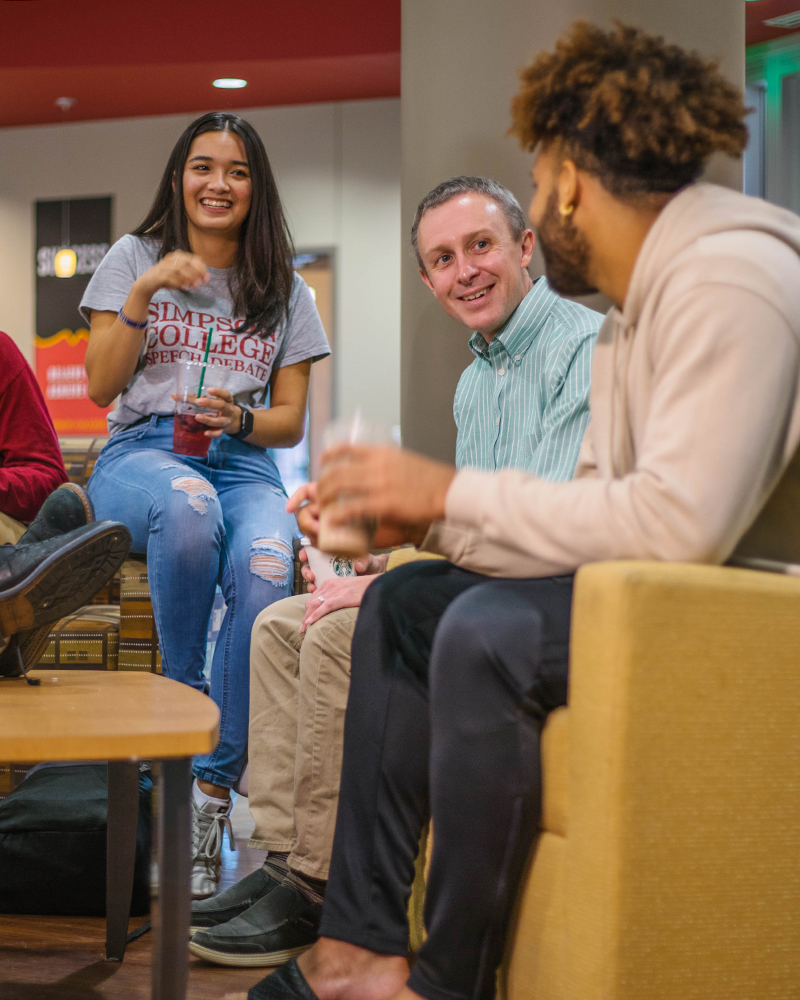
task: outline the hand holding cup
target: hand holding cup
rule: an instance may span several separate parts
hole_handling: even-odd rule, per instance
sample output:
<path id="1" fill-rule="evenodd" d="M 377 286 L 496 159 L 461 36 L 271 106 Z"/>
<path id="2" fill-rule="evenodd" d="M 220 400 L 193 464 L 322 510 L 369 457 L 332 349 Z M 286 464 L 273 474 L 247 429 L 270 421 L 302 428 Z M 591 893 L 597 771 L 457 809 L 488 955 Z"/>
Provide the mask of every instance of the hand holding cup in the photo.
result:
<path id="1" fill-rule="evenodd" d="M 444 518 L 446 494 L 457 471 L 454 467 L 434 461 L 404 449 L 347 444 L 330 449 L 323 454 L 323 471 L 318 484 L 317 493 L 323 518 L 327 510 L 333 524 L 369 519 L 379 522 L 378 533 L 373 543 L 375 547 L 387 547 L 409 541 L 419 545 L 431 523 Z"/>
<path id="2" fill-rule="evenodd" d="M 351 559 L 368 555 L 377 525 L 376 520 L 368 516 L 342 517 L 340 506 L 347 494 L 329 494 L 327 502 L 320 505 L 320 515 L 318 545 L 323 551 Z M 332 467 L 349 462 L 349 448 L 358 445 L 365 445 L 389 447 L 392 441 L 388 428 L 363 420 L 359 409 L 351 420 L 336 421 L 327 428 L 323 436 L 323 477 L 332 471 Z"/>

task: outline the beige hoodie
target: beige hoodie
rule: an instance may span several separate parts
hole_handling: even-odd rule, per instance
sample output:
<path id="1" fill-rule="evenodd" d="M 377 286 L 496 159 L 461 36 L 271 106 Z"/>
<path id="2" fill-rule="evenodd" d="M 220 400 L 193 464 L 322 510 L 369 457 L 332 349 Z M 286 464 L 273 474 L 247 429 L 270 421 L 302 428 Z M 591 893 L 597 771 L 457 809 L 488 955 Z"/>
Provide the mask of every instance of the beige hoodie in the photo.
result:
<path id="1" fill-rule="evenodd" d="M 589 424 L 573 481 L 552 483 L 513 469 L 494 474 L 464 469 L 456 475 L 446 498 L 446 520 L 431 527 L 423 548 L 443 554 L 462 567 L 494 576 L 529 577 L 568 573 L 587 561 L 635 559 L 722 563 L 733 554 L 800 562 L 800 461 L 793 463 L 800 439 L 800 219 L 792 213 L 718 186 L 697 184 L 684 189 L 666 205 L 646 237 L 636 261 L 624 310 L 611 309 L 600 332 L 593 360 Z"/>

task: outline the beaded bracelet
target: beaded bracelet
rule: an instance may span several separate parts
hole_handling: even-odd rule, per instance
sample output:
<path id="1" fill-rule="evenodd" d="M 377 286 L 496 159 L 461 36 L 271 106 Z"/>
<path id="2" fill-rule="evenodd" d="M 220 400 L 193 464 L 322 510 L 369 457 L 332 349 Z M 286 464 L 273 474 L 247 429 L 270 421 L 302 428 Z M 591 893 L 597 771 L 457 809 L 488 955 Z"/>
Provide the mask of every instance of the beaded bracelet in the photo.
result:
<path id="1" fill-rule="evenodd" d="M 141 323 L 133 321 L 125 315 L 121 308 L 118 313 L 118 318 L 126 325 L 137 330 L 145 330 L 148 325 L 148 321 L 141 322 Z"/>

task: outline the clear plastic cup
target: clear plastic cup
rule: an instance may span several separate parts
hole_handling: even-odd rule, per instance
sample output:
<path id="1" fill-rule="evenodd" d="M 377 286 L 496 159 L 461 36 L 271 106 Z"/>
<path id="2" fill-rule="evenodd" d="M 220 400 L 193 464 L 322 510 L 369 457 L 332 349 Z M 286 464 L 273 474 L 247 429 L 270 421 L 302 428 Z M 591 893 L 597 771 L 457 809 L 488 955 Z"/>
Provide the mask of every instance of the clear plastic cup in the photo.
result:
<path id="1" fill-rule="evenodd" d="M 206 457 L 211 443 L 211 438 L 205 436 L 205 431 L 211 428 L 196 419 L 197 414 L 215 414 L 214 410 L 196 405 L 202 372 L 205 366 L 205 373 L 202 384 L 202 395 L 211 387 L 225 388 L 231 370 L 226 367 L 210 362 L 203 366 L 202 362 L 182 361 L 178 363 L 176 391 L 176 403 L 173 436 L 173 453 L 196 457 Z"/>
<path id="2" fill-rule="evenodd" d="M 356 519 L 343 523 L 336 520 L 336 501 L 320 510 L 318 546 L 321 551 L 347 559 L 356 559 L 369 553 L 377 525 L 373 519 Z M 332 422 L 323 433 L 323 450 L 342 444 L 361 444 L 377 446 L 392 446 L 396 444 L 387 426 L 364 420 L 358 410 L 353 418 Z"/>

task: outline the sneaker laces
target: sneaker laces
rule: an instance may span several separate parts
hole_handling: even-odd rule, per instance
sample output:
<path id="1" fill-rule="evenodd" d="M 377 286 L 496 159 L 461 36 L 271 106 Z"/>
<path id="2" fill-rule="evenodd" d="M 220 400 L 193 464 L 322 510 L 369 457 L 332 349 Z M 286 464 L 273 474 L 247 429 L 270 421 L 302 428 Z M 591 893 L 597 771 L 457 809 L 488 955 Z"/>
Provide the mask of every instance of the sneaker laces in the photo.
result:
<path id="1" fill-rule="evenodd" d="M 218 865 L 224 840 L 224 832 L 227 831 L 231 847 L 234 851 L 236 847 L 229 811 L 212 814 L 204 813 L 193 803 L 194 818 L 193 831 L 193 863 L 198 862 L 213 866 Z"/>

